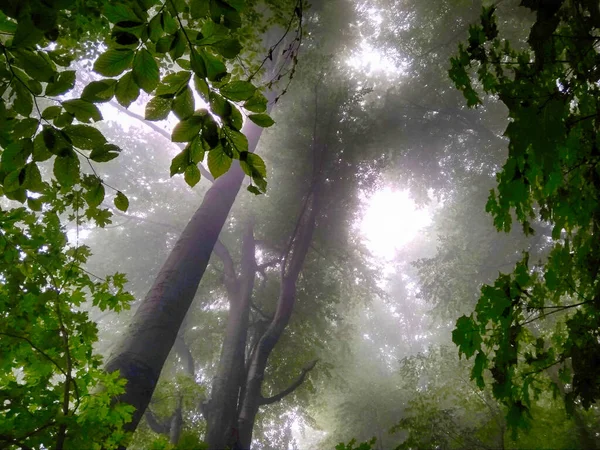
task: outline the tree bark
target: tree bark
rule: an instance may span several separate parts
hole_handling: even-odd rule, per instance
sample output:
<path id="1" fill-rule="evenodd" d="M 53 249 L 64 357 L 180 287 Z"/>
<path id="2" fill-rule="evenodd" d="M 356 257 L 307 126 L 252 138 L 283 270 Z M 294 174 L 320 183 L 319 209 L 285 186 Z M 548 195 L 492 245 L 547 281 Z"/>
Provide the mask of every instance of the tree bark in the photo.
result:
<path id="1" fill-rule="evenodd" d="M 207 427 L 206 442 L 210 450 L 217 450 L 232 446 L 237 438 L 235 431 L 239 393 L 245 372 L 245 352 L 249 320 L 250 302 L 253 289 L 256 269 L 255 252 L 255 244 L 253 234 L 253 225 L 249 223 L 244 233 L 242 248 L 241 274 L 238 278 L 235 273 L 229 255 L 223 255 L 224 262 L 228 261 L 226 273 L 228 280 L 226 284 L 230 306 L 225 335 L 218 368 L 212 385 L 211 398 L 206 406 L 207 416 Z M 227 251 L 223 248 L 221 252 Z"/>

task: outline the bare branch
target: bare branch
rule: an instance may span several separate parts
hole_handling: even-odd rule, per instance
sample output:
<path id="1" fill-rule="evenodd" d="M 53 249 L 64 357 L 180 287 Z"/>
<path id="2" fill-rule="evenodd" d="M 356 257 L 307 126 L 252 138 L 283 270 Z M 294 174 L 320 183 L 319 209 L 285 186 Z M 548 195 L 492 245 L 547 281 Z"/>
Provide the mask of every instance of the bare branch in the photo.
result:
<path id="1" fill-rule="evenodd" d="M 282 391 L 278 394 L 274 396 L 266 398 L 262 398 L 260 402 L 263 405 L 275 403 L 281 400 L 288 395 L 294 391 L 303 383 L 305 379 L 307 374 L 313 369 L 318 361 L 318 359 L 315 359 L 304 366 L 300 375 L 289 387 Z"/>

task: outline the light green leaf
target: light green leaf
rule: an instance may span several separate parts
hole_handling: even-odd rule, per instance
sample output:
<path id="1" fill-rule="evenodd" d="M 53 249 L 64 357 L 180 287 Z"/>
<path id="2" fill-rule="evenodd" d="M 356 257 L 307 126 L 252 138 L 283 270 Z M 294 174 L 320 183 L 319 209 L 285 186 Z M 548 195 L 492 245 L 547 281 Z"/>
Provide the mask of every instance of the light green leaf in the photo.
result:
<path id="1" fill-rule="evenodd" d="M 184 89 L 188 84 L 191 77 L 191 72 L 187 71 L 181 71 L 164 77 L 161 83 L 158 87 L 155 93 L 156 96 L 174 96 Z"/>
<path id="2" fill-rule="evenodd" d="M 110 49 L 100 55 L 94 64 L 93 68 L 97 73 L 109 77 L 113 77 L 118 75 L 130 68 L 134 58 L 134 52 L 129 49 Z"/>
<path id="3" fill-rule="evenodd" d="M 134 80 L 138 86 L 148 93 L 150 93 L 157 87 L 159 80 L 159 71 L 158 66 L 154 58 L 147 49 L 142 49 L 137 52 L 134 59 L 132 72 Z"/>
<path id="4" fill-rule="evenodd" d="M 251 120 L 256 124 L 261 127 L 266 128 L 271 126 L 275 123 L 273 119 L 267 114 L 251 114 L 247 117 Z"/>
<path id="5" fill-rule="evenodd" d="M 186 182 L 190 187 L 194 187 L 200 180 L 201 176 L 201 174 L 198 167 L 194 164 L 191 164 L 186 167 L 184 174 L 184 178 Z"/>
<path id="6" fill-rule="evenodd" d="M 210 151 L 209 150 L 208 159 L 208 167 L 211 173 L 215 179 L 222 175 L 228 171 L 232 163 L 232 159 L 224 152 L 222 146 L 218 146 Z"/>
<path id="7" fill-rule="evenodd" d="M 147 104 L 145 110 L 145 120 L 156 121 L 166 119 L 171 110 L 171 106 L 173 101 L 171 98 L 153 97 Z"/>
<path id="8" fill-rule="evenodd" d="M 188 142 L 195 138 L 199 134 L 202 127 L 203 119 L 204 118 L 196 116 L 192 116 L 185 120 L 180 121 L 175 127 L 172 133 L 171 140 L 174 142 Z"/>
<path id="9" fill-rule="evenodd" d="M 175 156 L 171 162 L 170 169 L 170 175 L 171 177 L 179 173 L 184 173 L 185 169 L 189 164 L 189 150 L 187 146 L 184 150 Z"/>
<path id="10" fill-rule="evenodd" d="M 105 16 L 111 23 L 128 22 L 141 22 L 140 18 L 135 14 L 133 10 L 124 4 L 116 2 L 118 3 L 107 3 L 104 7 L 103 12 Z"/>
<path id="11" fill-rule="evenodd" d="M 249 111 L 257 113 L 261 113 L 266 111 L 267 107 L 267 100 L 262 93 L 258 90 L 256 90 L 253 96 L 244 103 L 243 107 Z"/>
<path id="12" fill-rule="evenodd" d="M 242 101 L 250 99 L 254 95 L 256 88 L 250 82 L 244 81 L 233 81 L 220 88 L 220 94 L 229 99 L 233 101 Z"/>
<path id="13" fill-rule="evenodd" d="M 238 131 L 231 128 L 225 128 L 225 133 L 230 144 L 240 153 L 248 151 L 248 141 L 245 135 Z"/>

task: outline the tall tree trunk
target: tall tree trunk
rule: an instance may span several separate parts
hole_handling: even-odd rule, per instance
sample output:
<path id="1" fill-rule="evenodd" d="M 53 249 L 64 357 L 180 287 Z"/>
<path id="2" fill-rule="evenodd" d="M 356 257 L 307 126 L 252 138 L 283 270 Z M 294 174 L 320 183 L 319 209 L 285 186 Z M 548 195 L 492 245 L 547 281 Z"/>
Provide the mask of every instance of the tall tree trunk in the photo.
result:
<path id="1" fill-rule="evenodd" d="M 213 382 L 210 400 L 206 406 L 207 426 L 206 442 L 211 450 L 217 450 L 232 446 L 236 439 L 235 433 L 238 403 L 240 388 L 243 382 L 245 370 L 245 352 L 249 319 L 250 304 L 254 283 L 256 266 L 255 255 L 255 244 L 253 234 L 253 225 L 249 224 L 245 229 L 242 246 L 241 271 L 239 278 L 235 272 L 231 259 L 224 247 L 216 251 L 224 261 L 226 276 L 225 284 L 227 288 L 230 306 L 225 335 L 217 372 Z"/>
<path id="2" fill-rule="evenodd" d="M 251 357 L 238 421 L 239 438 L 234 448 L 241 450 L 250 448 L 254 423 L 260 406 L 272 402 L 267 399 L 263 398 L 261 390 L 268 359 L 272 351 L 279 340 L 289 321 L 293 310 L 296 294 L 296 283 L 301 270 L 312 239 L 316 223 L 316 218 L 320 209 L 320 184 L 317 178 L 321 174 L 317 174 L 314 179 L 312 187 L 299 218 L 295 232 L 282 265 L 281 285 L 277 309 L 274 317 L 266 331 L 259 341 Z M 278 400 L 284 396 L 275 396 Z"/>
<path id="3" fill-rule="evenodd" d="M 132 421 L 125 426 L 128 431 L 134 431 L 147 407 L 155 388 L 165 361 L 173 345 L 182 322 L 192 302 L 216 242 L 245 176 L 238 163 L 234 162 L 228 172 L 216 180 L 206 194 L 201 205 L 187 225 L 160 271 L 153 285 L 136 312 L 119 348 L 113 354 L 106 366 L 108 372 L 119 370 L 121 376 L 127 380 L 126 391 L 118 400 L 136 407 Z M 242 131 L 248 138 L 250 151 L 255 151 L 262 129 L 248 120 Z M 272 92 L 269 101 L 274 98 Z"/>

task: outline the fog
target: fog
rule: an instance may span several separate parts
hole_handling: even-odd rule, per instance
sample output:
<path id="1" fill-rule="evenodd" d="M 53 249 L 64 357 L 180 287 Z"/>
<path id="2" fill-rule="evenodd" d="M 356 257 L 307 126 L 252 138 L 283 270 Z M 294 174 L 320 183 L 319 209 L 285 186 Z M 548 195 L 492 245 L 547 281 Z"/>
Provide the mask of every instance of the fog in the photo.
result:
<path id="1" fill-rule="evenodd" d="M 542 32 L 547 10 L 511 0 L 495 2 L 494 27 L 513 47 L 497 65 L 511 71 L 519 50 L 535 58 L 525 75 L 495 73 L 498 85 L 480 75 L 501 60 L 475 53 L 497 51 L 486 15 L 488 1 L 338 0 L 277 9 L 277 2 L 264 2 L 278 24 L 258 41 L 240 41 L 255 54 L 227 62 L 234 77 L 251 80 L 264 92 L 274 124 L 259 130 L 242 107 L 240 127 L 250 143 L 249 151 L 227 163 L 224 171 L 213 148 L 199 164 L 201 177 L 172 163 L 193 144 L 172 141 L 181 114 L 166 111 L 165 119 L 148 121 L 148 102 L 158 98 L 142 91 L 127 109 L 114 98 L 97 104 L 104 120 L 92 124 L 121 149 L 117 158 L 97 165 L 81 153 L 81 171 L 102 179 L 106 224 L 71 207 L 57 210 L 70 248 L 89 247 L 91 254 L 80 268 L 94 282 L 112 284 L 111 274 L 124 274 L 131 301 L 122 308 L 108 308 L 82 288 L 87 299 L 66 309 L 86 314 L 98 327 L 98 339 L 90 343 L 109 371 L 119 369 L 133 387 L 121 400 L 137 406 L 129 449 L 199 449 L 203 448 L 310 449 L 590 448 L 600 444 L 598 398 L 598 225 L 597 175 L 569 178 L 582 166 L 597 171 L 597 145 L 587 152 L 584 142 L 595 142 L 599 121 L 572 133 L 588 117 L 598 83 L 581 77 L 558 63 L 542 84 L 539 43 L 529 33 Z M 555 135 L 541 99 L 526 117 L 513 103 L 522 85 L 534 79 L 538 89 L 528 101 L 543 97 L 546 88 L 561 95 L 573 90 L 565 140 Z M 104 79 L 90 68 L 106 47 L 96 44 L 70 66 L 78 73 L 75 88 L 61 99 L 78 98 L 87 83 Z M 38 385 L 27 378 L 28 362 L 9 363 L 0 384 L 3 390 L 18 384 L 34 392 Z M 222 131 L 236 128 L 195 84 L 191 111 L 206 108 Z M 12 435 L 0 425 L 0 448 L 64 448 L 30 441 L 28 432 Z M 600 59 L 593 4 L 580 21 L 590 25 L 594 61 L 578 71 L 597 74 Z M 161 76 L 190 65 L 184 58 L 159 64 Z M 11 394 L 3 395 L 5 424 L 13 423 Z M 562 157 L 556 177 L 546 174 L 560 156 L 544 156 L 544 147 Z M 53 178 L 52 160 L 40 164 L 43 180 Z M 266 66 L 252 79 L 251 58 Z M 128 197 L 127 209 L 113 201 L 119 192 Z M 15 323 L 9 302 L 2 323 Z M 460 59 L 473 63 L 464 74 L 457 69 Z M 16 207 L 14 199 L 3 199 L 2 210 Z M 8 265 L 0 284 L 10 286 Z M 559 22 L 567 27 L 571 16 L 565 11 Z M 38 327 L 57 331 L 48 319 Z M 32 416 L 51 407 L 30 407 Z M 91 366 L 84 365 L 77 374 L 83 378 Z M 513 186 L 526 178 L 522 192 Z M 209 88 L 226 89 L 215 80 Z M 92 398 L 101 388 L 85 390 Z"/>

